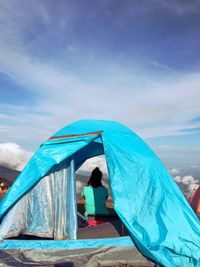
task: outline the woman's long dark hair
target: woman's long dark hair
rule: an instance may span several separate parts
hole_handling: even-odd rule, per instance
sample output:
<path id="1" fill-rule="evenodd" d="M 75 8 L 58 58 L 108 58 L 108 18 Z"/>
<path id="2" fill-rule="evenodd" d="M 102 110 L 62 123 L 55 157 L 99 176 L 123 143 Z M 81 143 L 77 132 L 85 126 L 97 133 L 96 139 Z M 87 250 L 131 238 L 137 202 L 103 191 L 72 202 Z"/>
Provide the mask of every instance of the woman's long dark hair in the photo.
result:
<path id="1" fill-rule="evenodd" d="M 92 172 L 91 176 L 88 182 L 88 186 L 91 186 L 95 188 L 102 186 L 102 180 L 101 182 L 102 177 L 102 173 L 97 166 Z"/>

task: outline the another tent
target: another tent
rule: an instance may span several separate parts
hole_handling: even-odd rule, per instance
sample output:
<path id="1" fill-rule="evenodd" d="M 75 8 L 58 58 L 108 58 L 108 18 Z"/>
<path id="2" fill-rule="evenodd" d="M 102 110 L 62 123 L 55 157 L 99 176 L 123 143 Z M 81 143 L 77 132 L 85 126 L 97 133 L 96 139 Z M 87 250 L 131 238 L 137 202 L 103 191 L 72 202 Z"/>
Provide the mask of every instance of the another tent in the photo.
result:
<path id="1" fill-rule="evenodd" d="M 193 191 L 189 200 L 190 204 L 194 211 L 197 215 L 199 218 L 200 220 L 200 184 L 196 186 Z"/>
<path id="2" fill-rule="evenodd" d="M 128 128 L 118 123 L 110 121 L 82 120 L 71 124 L 63 128 L 41 145 L 20 175 L 19 175 L 0 205 L 0 217 L 1 221 L 0 234 L 2 241 L 0 245 L 0 250 L 35 249 L 35 254 L 38 249 L 66 249 L 70 254 L 70 249 L 92 248 L 96 247 L 129 246 L 135 245 L 144 256 L 163 266 L 179 266 L 183 267 L 194 266 L 200 266 L 200 225 L 198 219 L 185 198 L 160 160 L 140 138 Z M 114 238 L 109 239 L 77 240 L 77 222 L 75 178 L 75 172 L 87 159 L 101 154 L 105 154 L 110 179 L 110 183 L 115 210 L 129 231 L 130 237 Z M 7 239 L 21 234 L 29 234 L 58 239 L 70 239 L 59 241 L 55 240 L 49 241 L 44 240 L 24 242 L 20 240 L 7 240 Z"/>

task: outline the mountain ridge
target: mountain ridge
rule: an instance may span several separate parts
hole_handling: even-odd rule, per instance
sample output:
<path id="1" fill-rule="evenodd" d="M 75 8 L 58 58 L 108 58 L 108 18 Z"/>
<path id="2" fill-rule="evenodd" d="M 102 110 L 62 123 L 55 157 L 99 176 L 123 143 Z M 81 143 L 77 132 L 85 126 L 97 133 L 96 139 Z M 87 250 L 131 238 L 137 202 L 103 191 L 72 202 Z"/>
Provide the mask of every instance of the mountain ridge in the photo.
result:
<path id="1" fill-rule="evenodd" d="M 0 177 L 2 180 L 8 182 L 6 183 L 12 184 L 13 182 L 20 173 L 20 171 L 15 170 L 4 166 L 0 166 Z"/>

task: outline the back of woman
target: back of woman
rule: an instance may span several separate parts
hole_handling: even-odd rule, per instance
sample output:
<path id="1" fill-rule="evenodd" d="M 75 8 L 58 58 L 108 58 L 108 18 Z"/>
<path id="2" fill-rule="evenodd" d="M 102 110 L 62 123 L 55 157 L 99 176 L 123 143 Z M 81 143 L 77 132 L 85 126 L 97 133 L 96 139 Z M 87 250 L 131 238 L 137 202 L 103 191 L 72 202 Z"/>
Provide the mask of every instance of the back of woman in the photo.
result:
<path id="1" fill-rule="evenodd" d="M 102 185 L 102 172 L 98 169 L 100 168 L 95 168 L 92 172 L 90 179 L 88 182 L 88 185 L 83 188 L 83 190 L 82 194 L 85 200 L 85 215 L 91 214 L 95 215 L 96 214 L 107 214 L 109 213 L 107 208 L 106 207 L 106 201 L 108 197 L 108 192 L 107 188 Z"/>
<path id="2" fill-rule="evenodd" d="M 86 217 L 88 214 L 108 214 L 108 211 L 106 207 L 106 201 L 108 197 L 108 191 L 106 187 L 102 186 L 97 187 L 97 188 L 90 186 L 85 186 L 82 194 L 85 199 L 85 213 Z"/>

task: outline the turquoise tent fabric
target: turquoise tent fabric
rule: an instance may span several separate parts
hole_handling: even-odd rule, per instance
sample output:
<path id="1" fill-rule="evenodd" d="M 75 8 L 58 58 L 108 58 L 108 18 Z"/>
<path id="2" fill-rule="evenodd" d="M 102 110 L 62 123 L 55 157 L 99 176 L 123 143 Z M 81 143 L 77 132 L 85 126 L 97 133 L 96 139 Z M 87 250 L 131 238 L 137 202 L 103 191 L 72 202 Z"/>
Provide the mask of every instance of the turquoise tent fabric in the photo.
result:
<path id="1" fill-rule="evenodd" d="M 128 237 L 109 238 L 105 239 L 98 238 L 98 243 L 96 239 L 69 240 L 34 240 L 34 242 L 30 240 L 5 240 L 0 246 L 1 250 L 3 248 L 9 250 L 19 249 L 21 250 L 25 249 L 28 250 L 32 250 L 41 249 L 48 250 L 63 249 L 63 248 L 67 249 L 71 249 L 92 248 L 96 248 L 104 246 L 105 247 L 134 247 L 134 245 L 130 237 L 126 236 Z"/>
<path id="2" fill-rule="evenodd" d="M 46 175 L 55 166 L 63 161 L 73 157 L 77 169 L 87 158 L 105 153 L 115 210 L 126 226 L 134 243 L 143 255 L 164 266 L 200 266 L 200 225 L 196 216 L 186 200 L 160 160 L 148 146 L 134 133 L 126 127 L 116 122 L 108 121 L 82 120 L 65 127 L 59 131 L 50 139 L 45 142 L 37 151 L 13 185 L 0 205 L 0 219 L 2 220 L 6 214 L 15 204 L 24 195 L 34 187 L 40 179 Z"/>

